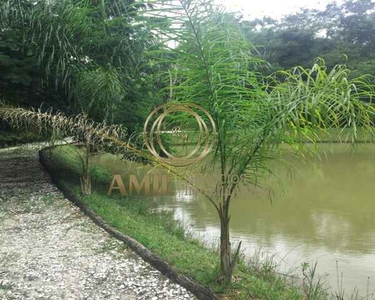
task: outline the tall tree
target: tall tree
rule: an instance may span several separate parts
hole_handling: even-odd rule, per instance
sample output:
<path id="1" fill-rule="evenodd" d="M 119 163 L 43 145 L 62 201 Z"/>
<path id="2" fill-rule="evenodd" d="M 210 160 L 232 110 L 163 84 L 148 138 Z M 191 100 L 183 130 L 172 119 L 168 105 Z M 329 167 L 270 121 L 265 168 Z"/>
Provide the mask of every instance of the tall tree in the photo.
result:
<path id="1" fill-rule="evenodd" d="M 361 102 L 361 96 L 374 97 L 374 90 L 367 91 L 368 83 L 363 77 L 352 81 L 348 80 L 349 71 L 343 66 L 338 66 L 329 73 L 322 60 L 317 61 L 311 69 L 297 68 L 263 81 L 258 71 L 266 63 L 259 59 L 255 50 L 240 30 L 234 17 L 222 11 L 211 2 L 195 0 L 180 0 L 180 6 L 174 6 L 170 16 L 175 25 L 165 35 L 176 41 L 177 47 L 172 47 L 169 42 L 163 51 L 173 54 L 163 57 L 163 64 L 168 58 L 171 69 L 161 75 L 170 88 L 165 90 L 173 102 L 193 102 L 206 108 L 211 114 L 218 128 L 217 141 L 210 166 L 219 170 L 221 176 L 214 195 L 207 193 L 203 193 L 216 209 L 220 220 L 220 273 L 217 278 L 221 282 L 230 282 L 240 249 L 240 243 L 233 255 L 230 237 L 230 204 L 238 190 L 241 177 L 249 185 L 257 184 L 258 178 L 269 171 L 268 165 L 270 158 L 277 157 L 277 150 L 282 145 L 302 146 L 306 139 L 315 142 L 319 136 L 316 132 L 323 131 L 329 132 L 331 128 L 349 128 L 349 138 L 354 142 L 358 134 L 358 128 L 371 130 L 371 117 L 374 111 L 370 106 Z"/>

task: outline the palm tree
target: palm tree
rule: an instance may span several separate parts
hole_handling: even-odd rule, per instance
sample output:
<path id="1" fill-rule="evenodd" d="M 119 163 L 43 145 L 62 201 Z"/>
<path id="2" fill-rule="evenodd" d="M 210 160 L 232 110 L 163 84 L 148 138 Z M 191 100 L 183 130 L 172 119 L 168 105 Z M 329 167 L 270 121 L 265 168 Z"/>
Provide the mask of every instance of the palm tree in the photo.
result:
<path id="1" fill-rule="evenodd" d="M 131 129 L 135 128 L 137 124 L 142 121 L 143 113 L 138 109 L 140 105 L 152 107 L 152 101 L 148 94 L 153 88 L 146 79 L 151 69 L 145 58 L 145 49 L 154 45 L 156 40 L 149 25 L 141 19 L 140 13 L 147 6 L 132 0 L 107 0 L 93 1 L 87 0 L 37 1 L 7 0 L 0 3 L 0 40 L 15 40 L 19 48 L 23 50 L 21 54 L 26 57 L 34 57 L 43 75 L 40 79 L 40 84 L 43 88 L 54 87 L 64 100 L 67 112 L 76 114 L 85 113 L 91 118 L 99 122 L 103 120 L 121 122 Z M 35 103 L 36 108 L 42 103 Z"/>
<path id="2" fill-rule="evenodd" d="M 169 15 L 172 25 L 160 35 L 168 38 L 160 64 L 169 63 L 171 69 L 159 75 L 165 79 L 165 97 L 171 101 L 196 103 L 208 109 L 218 128 L 217 141 L 212 158 L 212 166 L 219 168 L 221 176 L 216 194 L 205 193 L 206 198 L 213 204 L 219 216 L 221 225 L 220 242 L 220 273 L 217 280 L 230 283 L 240 249 L 240 242 L 233 254 L 230 239 L 230 204 L 239 186 L 239 181 L 230 178 L 243 178 L 248 185 L 257 185 L 259 177 L 272 171 L 268 165 L 270 159 L 277 158 L 277 151 L 282 145 L 303 146 L 306 141 L 317 143 L 321 132 L 330 133 L 332 128 L 337 128 L 339 133 L 344 131 L 352 142 L 356 141 L 360 130 L 372 131 L 371 121 L 374 111 L 372 107 L 361 100 L 374 97 L 374 87 L 369 84 L 366 77 L 348 80 L 349 71 L 343 66 L 336 66 L 331 72 L 327 71 L 322 60 L 317 60 L 312 69 L 297 68 L 264 78 L 258 71 L 266 65 L 253 47 L 240 31 L 237 20 L 231 15 L 214 6 L 212 1 L 190 0 L 180 0 L 169 7 Z M 168 10 L 168 6 L 164 6 L 164 11 Z M 160 57 L 160 50 L 155 55 Z M 304 147 L 295 147 L 300 150 Z"/>

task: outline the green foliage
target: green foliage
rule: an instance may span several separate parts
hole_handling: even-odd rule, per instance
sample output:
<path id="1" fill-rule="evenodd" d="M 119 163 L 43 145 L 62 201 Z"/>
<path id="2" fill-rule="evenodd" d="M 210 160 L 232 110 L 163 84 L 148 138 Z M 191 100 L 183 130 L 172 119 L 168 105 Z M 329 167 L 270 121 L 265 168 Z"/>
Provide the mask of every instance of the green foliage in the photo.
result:
<path id="1" fill-rule="evenodd" d="M 125 96 L 125 91 L 122 85 L 121 77 L 118 71 L 109 65 L 107 69 L 99 69 L 80 72 L 77 83 L 73 92 L 81 107 L 80 110 L 86 114 L 97 119 L 109 119 L 110 116 L 113 116 L 113 112 Z"/>
<path id="2" fill-rule="evenodd" d="M 318 276 L 317 271 L 317 265 L 316 261 L 311 267 L 310 264 L 305 262 L 306 263 L 302 263 L 303 284 L 303 288 L 306 298 L 306 299 L 313 300 L 327 299 L 329 294 L 328 295 L 327 288 L 323 280 Z"/>
<path id="3" fill-rule="evenodd" d="M 25 41 L 25 25 L 28 19 L 27 15 L 21 15 L 17 8 L 21 7 L 27 11 L 31 11 L 33 5 L 30 1 L 16 0 L 18 1 L 9 0 L 0 2 L 0 96 L 6 97 L 14 103 L 19 103 L 31 105 L 38 103 L 37 106 L 44 101 L 50 103 L 54 100 L 53 94 L 48 90 L 41 90 L 40 78 L 42 74 L 38 66 L 37 60 L 32 49 L 32 45 Z"/>
<path id="4" fill-rule="evenodd" d="M 356 77 L 367 73 L 375 76 L 375 66 L 370 63 L 375 57 L 375 42 L 374 38 L 375 30 L 375 3 L 370 0 L 347 0 L 340 4 L 333 2 L 327 5 L 326 9 L 322 11 L 311 9 L 304 9 L 294 14 L 288 15 L 280 20 L 276 20 L 269 18 L 258 19 L 250 21 L 244 20 L 241 25 L 247 37 L 256 45 L 263 57 L 273 65 L 271 71 L 264 70 L 267 74 L 280 68 L 287 69 L 300 65 L 305 68 L 309 67 L 317 56 L 325 59 L 328 67 L 331 68 L 337 64 L 346 63 L 353 72 L 352 76 Z M 344 60 L 346 55 L 348 59 Z"/>
<path id="5" fill-rule="evenodd" d="M 364 130 L 368 132 L 368 137 L 372 138 L 373 130 L 372 121 L 374 117 L 375 110 L 371 104 L 375 96 L 375 86 L 371 84 L 373 77 L 364 75 L 357 78 L 349 79 L 350 72 L 345 65 L 337 65 L 329 72 L 323 59 L 317 59 L 314 65 L 311 69 L 305 69 L 301 67 L 294 68 L 288 71 L 280 71 L 273 75 L 269 89 L 271 99 L 276 105 L 275 109 L 286 115 L 282 125 L 296 134 L 296 136 L 304 136 L 310 140 L 320 140 L 319 133 L 322 131 L 328 134 L 337 128 L 341 130 L 341 134 L 345 132 L 344 140 L 355 143 L 359 138 L 359 131 Z"/>
<path id="6" fill-rule="evenodd" d="M 265 126 L 268 116 L 265 110 L 260 114 L 261 99 L 266 97 L 260 75 L 257 71 L 266 64 L 263 60 L 256 58 L 256 51 L 239 29 L 235 19 L 231 14 L 224 13 L 208 2 L 194 1 L 180 1 L 180 7 L 181 13 L 175 16 L 177 22 L 185 25 L 177 29 L 172 27 L 170 36 L 175 38 L 178 43 L 178 47 L 164 50 L 174 54 L 166 58 L 162 56 L 162 62 L 168 61 L 172 67 L 163 74 L 167 87 L 161 91 L 168 95 L 170 101 L 191 102 L 196 103 L 208 109 L 213 117 L 218 128 L 218 141 L 215 152 L 215 159 L 221 162 L 221 167 L 226 175 L 229 171 L 235 173 L 243 169 L 239 160 L 239 156 L 252 155 L 254 144 L 245 141 L 257 140 L 261 123 Z M 247 142 L 246 147 L 237 148 L 232 145 L 242 145 Z M 171 84 L 170 77 L 175 78 Z M 259 160 L 253 160 L 254 164 Z M 232 134 L 234 130 L 237 134 Z"/>
<path id="7" fill-rule="evenodd" d="M 73 174 L 72 178 L 72 182 L 77 183 L 82 173 L 82 158 L 81 158 L 84 154 L 84 150 L 85 149 L 70 145 L 61 146 L 55 147 L 53 151 L 49 152 L 48 155 L 49 159 L 53 162 L 54 167 L 59 170 L 63 175 L 68 173 Z M 111 181 L 112 177 L 111 173 L 107 170 L 94 165 L 90 165 L 89 170 L 90 178 L 94 184 L 102 184 L 103 182 L 106 184 Z"/>
<path id="8" fill-rule="evenodd" d="M 97 166 L 93 165 L 94 166 L 90 166 L 90 170 L 89 171 L 91 179 L 94 182 L 108 182 L 111 178 L 112 177 L 109 171 L 106 170 Z"/>
<path id="9" fill-rule="evenodd" d="M 146 79 L 151 69 L 145 62 L 145 50 L 156 43 L 151 28 L 138 12 L 148 6 L 132 1 L 92 1 L 86 0 L 40 1 L 27 1 L 11 0 L 0 3 L 0 13 L 1 17 L 0 28 L 0 83 L 28 85 L 32 83 L 31 94 L 40 94 L 40 89 L 49 91 L 52 87 L 61 97 L 58 103 L 52 103 L 53 107 L 63 107 L 65 112 L 78 114 L 84 112 L 88 113 L 90 118 L 100 121 L 104 120 L 124 124 L 131 130 L 135 130 L 144 118 L 144 111 L 138 108 L 151 108 L 156 100 L 149 96 L 153 88 Z M 35 99 L 34 97 L 32 107 L 39 107 L 43 99 Z M 7 86 L 8 90 L 16 90 L 18 86 Z"/>
<path id="10" fill-rule="evenodd" d="M 32 57 L 25 57 L 17 58 L 17 55 L 11 55 L 18 50 L 10 47 L 11 43 L 8 41 L 3 43 L 0 39 L 0 80 L 4 81 L 8 81 L 12 84 L 17 84 L 25 86 L 30 86 L 33 79 L 33 75 L 35 74 L 36 62 Z"/>
<path id="11" fill-rule="evenodd" d="M 12 83 L 18 83 L 25 86 L 29 86 L 31 84 L 33 77 L 38 72 L 35 72 L 36 62 L 29 48 L 23 44 L 21 39 L 23 33 L 21 27 L 23 27 L 22 21 L 18 18 L 14 8 L 17 4 L 24 5 L 26 9 L 33 6 L 26 1 L 19 1 L 19 3 L 15 3 L 15 1 L 3 1 L 0 5 L 0 65 L 0 80 L 6 80 Z M 18 27 L 17 30 L 11 30 L 12 26 Z"/>

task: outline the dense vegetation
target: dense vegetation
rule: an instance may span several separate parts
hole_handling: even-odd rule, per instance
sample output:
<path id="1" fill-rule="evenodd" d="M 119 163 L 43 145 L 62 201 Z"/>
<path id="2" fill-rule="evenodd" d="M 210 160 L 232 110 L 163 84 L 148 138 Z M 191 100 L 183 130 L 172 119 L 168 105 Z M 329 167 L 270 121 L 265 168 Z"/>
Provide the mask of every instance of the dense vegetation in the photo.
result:
<path id="1" fill-rule="evenodd" d="M 150 93 L 154 88 L 148 78 L 151 70 L 145 60 L 145 50 L 156 45 L 151 29 L 144 23 L 137 23 L 137 11 L 146 6 L 131 1 L 41 1 L 14 0 L 0 2 L 0 79 L 1 93 L 8 101 L 34 107 L 44 106 L 61 110 L 69 114 L 86 113 L 90 118 L 101 121 L 105 120 L 117 123 L 122 123 L 133 129 L 141 123 L 145 114 L 153 107 Z"/>
<path id="2" fill-rule="evenodd" d="M 163 102 L 166 98 L 156 93 L 163 86 L 156 76 L 162 68 L 167 69 L 166 64 L 157 66 L 152 63 L 154 55 L 160 47 L 160 35 L 156 34 L 169 25 L 158 13 L 158 21 L 141 13 L 151 5 L 132 0 L 90 1 L 86 0 L 72 1 L 45 1 L 7 0 L 0 3 L 0 94 L 10 102 L 32 107 L 52 107 L 70 114 L 85 112 L 91 117 L 99 121 L 106 119 L 116 123 L 122 123 L 128 128 L 133 130 L 141 125 L 146 115 L 155 104 Z M 271 64 L 259 66 L 258 71 L 268 74 L 280 69 L 289 69 L 296 66 L 307 68 L 312 66 L 316 57 L 323 57 L 329 69 L 339 63 L 347 64 L 353 78 L 365 74 L 375 74 L 375 4 L 372 0 L 348 0 L 340 5 L 332 3 L 323 11 L 305 9 L 298 13 L 286 16 L 280 20 L 266 18 L 249 21 L 237 19 L 232 21 L 241 25 L 245 35 L 258 51 L 258 56 Z"/>
<path id="3" fill-rule="evenodd" d="M 360 132 L 366 131 L 372 137 L 374 113 L 372 102 L 375 94 L 373 62 L 374 58 L 374 3 L 368 0 L 349 0 L 341 6 L 332 3 L 324 12 L 307 10 L 280 20 L 267 19 L 251 21 L 243 21 L 217 7 L 213 2 L 196 0 L 166 1 L 151 4 L 132 0 L 80 0 L 48 1 L 8 0 L 0 3 L 0 74 L 1 96 L 8 105 L 0 105 L 0 118 L 14 126 L 40 130 L 49 126 L 53 137 L 73 135 L 87 146 L 82 156 L 81 185 L 83 195 L 91 195 L 89 158 L 98 141 L 121 145 L 128 151 L 158 165 L 144 150 L 137 150 L 137 142 L 124 141 L 106 125 L 119 124 L 127 128 L 127 133 L 139 133 L 146 116 L 158 104 L 168 102 L 198 104 L 209 111 L 218 129 L 211 163 L 205 170 L 219 166 L 221 178 L 244 178 L 249 185 L 256 185 L 258 177 L 269 174 L 269 160 L 275 157 L 280 145 L 288 144 L 298 151 L 306 140 L 316 143 L 323 133 L 345 133 L 345 139 L 355 144 Z M 224 287 L 231 284 L 238 260 L 241 244 L 234 249 L 231 244 L 229 229 L 231 201 L 238 187 L 238 182 L 218 182 L 223 188 L 213 195 L 204 195 L 215 208 L 221 221 L 220 260 L 215 275 L 217 283 Z M 27 111 L 10 106 L 40 107 L 42 104 L 69 115 L 80 115 L 72 118 L 59 114 Z"/>
<path id="4" fill-rule="evenodd" d="M 286 16 L 279 20 L 267 17 L 250 21 L 244 20 L 241 25 L 246 35 L 258 49 L 260 54 L 272 65 L 271 70 L 288 69 L 297 66 L 309 67 L 317 56 L 324 58 L 329 69 L 339 63 L 346 63 L 352 72 L 351 76 L 355 77 L 367 73 L 375 76 L 375 2 L 370 0 L 347 0 L 340 4 L 334 2 L 330 3 L 323 11 L 312 9 L 303 9 L 297 13 Z"/>

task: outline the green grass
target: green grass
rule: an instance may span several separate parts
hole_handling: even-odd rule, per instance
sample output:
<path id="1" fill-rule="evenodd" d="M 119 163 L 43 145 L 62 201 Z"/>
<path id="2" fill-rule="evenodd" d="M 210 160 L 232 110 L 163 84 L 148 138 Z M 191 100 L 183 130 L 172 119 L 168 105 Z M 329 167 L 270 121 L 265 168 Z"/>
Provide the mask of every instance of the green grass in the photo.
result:
<path id="1" fill-rule="evenodd" d="M 283 299 L 288 300 L 303 299 L 299 289 L 290 285 L 283 279 L 276 275 L 273 269 L 266 265 L 256 269 L 249 267 L 242 259 L 235 270 L 232 284 L 228 286 L 220 286 L 216 281 L 219 270 L 219 253 L 214 249 L 206 247 L 197 240 L 186 234 L 183 227 L 179 222 L 175 221 L 170 213 L 164 212 L 155 213 L 150 210 L 146 202 L 136 198 L 132 199 L 118 196 L 107 197 L 104 192 L 99 190 L 94 190 L 90 196 L 80 197 L 86 205 L 108 223 L 125 234 L 132 237 L 159 256 L 174 266 L 181 272 L 193 278 L 202 284 L 208 286 L 217 293 L 225 295 L 230 299 L 248 299 L 252 297 L 263 299 Z M 46 151 L 52 156 L 50 161 L 53 172 L 59 175 L 63 184 L 76 194 L 80 195 L 79 181 L 80 163 L 78 153 L 70 146 L 61 146 L 50 152 Z M 93 185 L 96 189 L 98 183 L 109 185 L 110 177 L 109 173 L 98 167 L 89 170 L 93 176 Z"/>

